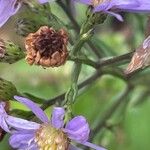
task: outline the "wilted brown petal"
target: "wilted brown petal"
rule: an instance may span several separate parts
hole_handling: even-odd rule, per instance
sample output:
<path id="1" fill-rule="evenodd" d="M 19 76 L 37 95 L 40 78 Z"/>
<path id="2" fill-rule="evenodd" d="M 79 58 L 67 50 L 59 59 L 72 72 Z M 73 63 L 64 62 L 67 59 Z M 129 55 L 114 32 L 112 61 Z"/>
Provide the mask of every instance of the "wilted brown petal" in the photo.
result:
<path id="1" fill-rule="evenodd" d="M 143 68 L 150 65 L 150 36 L 148 36 L 144 41 L 142 45 L 140 47 L 136 49 L 135 53 L 134 53 L 130 63 L 129 64 L 125 72 L 127 74 L 128 74 L 137 70 L 141 68 Z"/>
<path id="2" fill-rule="evenodd" d="M 61 65 L 65 63 L 68 55 L 67 47 L 68 41 L 68 36 L 65 30 L 61 29 L 58 31 L 55 30 L 46 26 L 42 26 L 38 31 L 34 33 L 30 33 L 26 38 L 25 42 L 25 46 L 27 51 L 26 61 L 31 65 L 34 64 L 36 65 L 40 65 L 44 67 L 56 67 Z"/>

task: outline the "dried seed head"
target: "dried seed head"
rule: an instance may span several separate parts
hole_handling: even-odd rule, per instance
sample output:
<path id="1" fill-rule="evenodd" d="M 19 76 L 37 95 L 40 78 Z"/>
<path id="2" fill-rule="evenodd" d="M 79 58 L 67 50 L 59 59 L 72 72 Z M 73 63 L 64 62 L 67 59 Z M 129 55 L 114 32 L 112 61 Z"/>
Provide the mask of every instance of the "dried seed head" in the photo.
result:
<path id="1" fill-rule="evenodd" d="M 38 31 L 34 33 L 30 33 L 26 38 L 25 42 L 25 46 L 27 51 L 27 55 L 26 58 L 27 62 L 31 65 L 33 64 L 40 65 L 44 67 L 56 67 L 61 65 L 64 64 L 67 58 L 68 54 L 67 47 L 66 48 L 68 41 L 68 36 L 65 30 L 61 29 L 58 31 L 56 31 L 52 28 L 50 28 L 46 26 L 42 26 Z"/>
<path id="2" fill-rule="evenodd" d="M 45 150 L 43 149 L 48 150 L 68 150 L 69 144 L 70 142 L 66 134 L 59 129 L 57 129 L 53 127 L 49 124 L 43 124 L 36 133 L 35 140 L 36 144 L 37 143 L 39 150 Z"/>
<path id="3" fill-rule="evenodd" d="M 130 63 L 129 64 L 126 70 L 125 69 L 125 74 L 128 74 L 133 72 L 141 68 L 143 68 L 150 65 L 150 36 L 148 36 L 144 41 L 142 45 L 138 48 L 136 49 L 135 53 L 134 53 Z"/>

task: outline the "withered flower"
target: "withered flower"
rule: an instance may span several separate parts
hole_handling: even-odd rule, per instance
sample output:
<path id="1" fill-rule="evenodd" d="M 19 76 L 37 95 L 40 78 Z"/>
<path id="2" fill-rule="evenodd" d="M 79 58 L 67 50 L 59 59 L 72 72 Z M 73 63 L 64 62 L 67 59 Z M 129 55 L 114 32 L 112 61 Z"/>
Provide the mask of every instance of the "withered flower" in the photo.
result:
<path id="1" fill-rule="evenodd" d="M 35 64 L 36 65 L 40 65 L 44 67 L 56 67 L 61 65 L 65 63 L 66 60 L 68 55 L 67 46 L 68 40 L 68 36 L 65 30 L 64 29 L 60 29 L 59 31 L 54 30 L 51 26 L 50 28 L 47 26 L 42 26 L 38 31 L 34 33 L 30 33 L 26 38 L 25 41 L 25 45 L 27 52 L 26 61 L 31 65 Z"/>

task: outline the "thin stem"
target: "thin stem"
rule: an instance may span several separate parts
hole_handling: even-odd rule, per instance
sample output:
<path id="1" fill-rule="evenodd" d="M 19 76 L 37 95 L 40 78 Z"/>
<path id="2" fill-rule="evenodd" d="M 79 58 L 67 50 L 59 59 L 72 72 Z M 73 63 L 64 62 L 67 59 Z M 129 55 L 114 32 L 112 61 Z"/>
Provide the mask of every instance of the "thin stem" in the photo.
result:
<path id="1" fill-rule="evenodd" d="M 99 60 L 96 62 L 92 60 L 87 58 L 77 57 L 70 57 L 69 60 L 78 62 L 82 62 L 82 63 L 90 66 L 96 69 L 99 69 L 105 66 L 116 64 L 121 63 L 119 62 L 129 61 L 131 58 L 134 52 L 130 52 L 119 56 L 117 56 L 103 60 Z"/>
<path id="2" fill-rule="evenodd" d="M 117 63 L 121 61 L 130 60 L 134 52 L 130 52 L 119 56 L 116 56 L 106 60 L 101 61 L 97 63 L 97 67 L 95 68 L 105 67 L 103 66 L 111 65 L 115 63 Z"/>
<path id="3" fill-rule="evenodd" d="M 40 107 L 44 110 L 50 106 L 58 102 L 62 102 L 64 100 L 65 96 L 66 93 L 62 93 L 64 94 L 61 94 L 55 97 L 44 102 L 42 106 Z M 87 79 L 79 84 L 78 87 L 78 89 L 81 89 L 90 84 L 94 82 L 96 81 L 94 80 L 96 80 L 103 74 L 98 71 L 97 72 Z"/>
<path id="4" fill-rule="evenodd" d="M 83 63 L 77 62 L 76 62 L 73 69 L 71 77 L 73 78 L 71 79 L 73 84 L 74 82 L 76 84 L 78 81 L 79 75 L 81 70 L 82 64 Z"/>
<path id="5" fill-rule="evenodd" d="M 74 28 L 78 34 L 80 31 L 80 27 L 78 23 L 73 16 L 71 12 L 70 14 L 70 11 L 66 5 L 61 1 L 57 1 L 58 5 L 62 8 L 68 17 L 71 21 L 74 26 Z M 99 49 L 97 49 L 91 41 L 88 41 L 87 43 L 88 45 L 92 50 L 98 58 L 101 58 L 101 55 Z"/>
<path id="6" fill-rule="evenodd" d="M 84 22 L 80 30 L 79 38 L 75 44 L 70 54 L 72 56 L 77 56 L 77 55 L 80 51 L 83 46 L 89 39 L 89 38 L 93 36 L 93 35 L 92 31 L 95 24 L 95 16 L 94 18 L 92 13 L 89 18 L 87 16 L 87 19 L 85 23 Z M 82 62 L 74 62 L 74 68 L 72 72 L 73 72 L 72 75 L 72 82 L 70 87 L 68 91 L 65 96 L 65 101 L 66 107 L 68 110 L 68 112 L 71 112 L 70 109 L 75 100 L 78 93 L 78 89 L 77 85 L 79 76 L 81 71 Z"/>
<path id="7" fill-rule="evenodd" d="M 77 57 L 70 57 L 69 60 L 79 62 L 85 64 L 94 68 L 98 68 L 97 67 L 98 64 L 92 60 L 87 58 Z"/>
<path id="8" fill-rule="evenodd" d="M 66 6 L 62 1 L 58 0 L 57 3 L 63 10 L 67 15 L 69 19 L 70 19 L 74 26 L 75 30 L 79 33 L 80 29 L 80 27 L 77 22 L 74 18 L 72 14 L 71 14 L 69 10 Z"/>

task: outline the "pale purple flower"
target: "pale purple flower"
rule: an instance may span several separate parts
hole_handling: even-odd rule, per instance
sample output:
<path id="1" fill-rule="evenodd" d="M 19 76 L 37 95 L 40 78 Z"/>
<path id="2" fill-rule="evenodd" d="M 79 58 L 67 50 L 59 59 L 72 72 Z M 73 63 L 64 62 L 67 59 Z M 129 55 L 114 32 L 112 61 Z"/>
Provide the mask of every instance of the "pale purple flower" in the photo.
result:
<path id="1" fill-rule="evenodd" d="M 19 9 L 21 6 L 23 1 L 26 1 L 24 0 L 18 0 L 20 1 L 16 0 L 0 0 L 0 27 L 4 25 L 9 18 L 15 14 L 16 14 L 16 13 Z M 42 4 L 48 2 L 48 0 L 38 0 L 38 2 Z"/>
<path id="2" fill-rule="evenodd" d="M 0 127 L 10 134 L 11 135 L 9 141 L 10 145 L 15 149 L 20 150 L 38 150 L 38 147 L 36 139 L 37 133 L 42 130 L 40 130 L 43 125 L 48 125 L 52 127 L 56 130 L 61 131 L 71 140 L 97 150 L 106 150 L 103 148 L 98 146 L 87 141 L 89 137 L 90 128 L 86 120 L 83 116 L 76 116 L 65 125 L 63 119 L 64 119 L 65 111 L 62 107 L 54 107 L 53 112 L 52 110 L 52 115 L 51 119 L 49 119 L 41 108 L 36 104 L 30 100 L 26 98 L 15 96 L 14 98 L 25 105 L 30 109 L 31 109 L 34 114 L 39 118 L 42 123 L 40 124 L 35 122 L 29 121 L 15 117 L 8 115 L 4 109 L 5 103 L 0 103 Z M 81 149 L 74 146 L 69 142 L 69 149 L 67 150 L 81 150 Z M 49 130 L 45 130 L 49 132 L 51 131 Z M 53 135 L 47 135 L 49 136 L 47 137 L 51 136 Z"/>
<path id="3" fill-rule="evenodd" d="M 87 5 L 91 5 L 93 7 L 93 11 L 96 12 L 101 12 L 109 14 L 115 16 L 118 20 L 123 21 L 122 17 L 117 13 L 120 12 L 135 12 L 139 13 L 143 12 L 148 13 L 150 12 L 150 0 L 73 0 Z"/>

